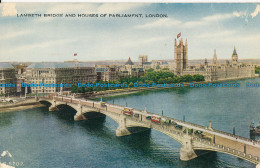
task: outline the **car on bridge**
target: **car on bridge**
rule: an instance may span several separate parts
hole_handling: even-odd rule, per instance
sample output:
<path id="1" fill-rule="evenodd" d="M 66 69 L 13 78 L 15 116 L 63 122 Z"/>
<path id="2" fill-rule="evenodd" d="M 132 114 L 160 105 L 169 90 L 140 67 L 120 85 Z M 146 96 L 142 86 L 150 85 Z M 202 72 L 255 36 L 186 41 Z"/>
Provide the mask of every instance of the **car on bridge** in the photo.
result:
<path id="1" fill-rule="evenodd" d="M 202 133 L 202 139 L 204 139 L 208 141 L 212 141 L 212 137 L 209 135 L 205 135 L 207 134 Z"/>
<path id="2" fill-rule="evenodd" d="M 182 130 L 183 126 L 181 125 L 176 124 L 175 127 L 177 129 Z"/>
<path id="3" fill-rule="evenodd" d="M 101 107 L 105 107 L 106 106 L 105 102 L 100 102 Z"/>
<path id="4" fill-rule="evenodd" d="M 151 118 L 152 122 L 159 123 L 160 123 L 161 119 L 161 117 L 157 115 L 153 115 Z"/>
<path id="5" fill-rule="evenodd" d="M 148 120 L 151 120 L 152 117 L 150 116 L 146 116 L 147 121 Z"/>
<path id="6" fill-rule="evenodd" d="M 133 115 L 133 108 L 124 108 L 123 112 L 124 114 L 129 116 L 132 115 Z"/>
<path id="7" fill-rule="evenodd" d="M 194 132 L 194 135 L 199 137 L 202 138 L 202 135 L 203 131 L 197 130 Z"/>
<path id="8" fill-rule="evenodd" d="M 193 129 L 187 128 L 189 129 L 184 129 L 183 133 L 186 133 L 186 130 L 190 136 L 191 135 L 193 134 Z"/>

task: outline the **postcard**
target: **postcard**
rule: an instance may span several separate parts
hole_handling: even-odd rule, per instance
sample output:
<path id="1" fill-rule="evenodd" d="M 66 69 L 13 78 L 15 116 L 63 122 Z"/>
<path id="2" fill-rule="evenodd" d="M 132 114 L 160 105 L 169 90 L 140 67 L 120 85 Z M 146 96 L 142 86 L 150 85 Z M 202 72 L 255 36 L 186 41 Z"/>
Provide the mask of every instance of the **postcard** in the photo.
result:
<path id="1" fill-rule="evenodd" d="M 260 168 L 260 48 L 260 3 L 150 3 L 119 2 L 115 3 L 74 2 L 0 2 L 0 9 L 0 168 L 15 168 L 70 167 L 78 168 L 101 167 L 125 168 L 156 167 L 193 168 Z"/>

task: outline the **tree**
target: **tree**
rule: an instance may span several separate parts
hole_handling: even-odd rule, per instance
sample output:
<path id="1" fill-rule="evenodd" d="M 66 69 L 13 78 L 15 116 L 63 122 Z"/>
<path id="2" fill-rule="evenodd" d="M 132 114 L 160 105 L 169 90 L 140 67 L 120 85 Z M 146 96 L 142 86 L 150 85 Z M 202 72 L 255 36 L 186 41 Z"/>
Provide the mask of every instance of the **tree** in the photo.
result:
<path id="1" fill-rule="evenodd" d="M 169 68 L 164 68 L 161 70 L 165 70 L 163 71 L 169 70 Z"/>
<path id="2" fill-rule="evenodd" d="M 155 69 L 151 68 L 147 70 L 148 73 L 151 72 L 155 71 L 153 70 Z"/>
<path id="3" fill-rule="evenodd" d="M 134 85 L 132 81 L 129 85 L 129 87 L 134 87 Z"/>
<path id="4" fill-rule="evenodd" d="M 77 89 L 78 89 L 76 85 L 73 85 L 71 88 L 71 92 L 73 93 L 77 93 Z"/>
<path id="5" fill-rule="evenodd" d="M 85 87 L 79 87 L 78 90 L 79 93 L 85 93 L 86 92 Z"/>
<path id="6" fill-rule="evenodd" d="M 200 81 L 205 81 L 204 76 L 203 75 L 195 74 L 197 75 L 193 75 L 193 81 L 199 82 Z"/>
<path id="7" fill-rule="evenodd" d="M 255 68 L 255 72 L 256 74 L 260 74 L 260 66 Z"/>

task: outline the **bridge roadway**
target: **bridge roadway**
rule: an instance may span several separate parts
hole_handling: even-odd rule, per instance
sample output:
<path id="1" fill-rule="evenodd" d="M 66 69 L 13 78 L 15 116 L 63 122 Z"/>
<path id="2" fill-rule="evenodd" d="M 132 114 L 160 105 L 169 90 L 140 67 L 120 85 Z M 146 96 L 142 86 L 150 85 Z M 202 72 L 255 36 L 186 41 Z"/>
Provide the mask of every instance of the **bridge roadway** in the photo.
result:
<path id="1" fill-rule="evenodd" d="M 134 114 L 139 114 L 139 116 L 133 115 L 128 116 L 123 113 L 124 106 L 117 105 L 108 103 L 105 103 L 105 106 L 101 106 L 101 103 L 97 101 L 78 99 L 73 98 L 69 97 L 53 96 L 46 96 L 44 97 L 39 97 L 37 101 L 47 101 L 51 104 L 50 111 L 57 109 L 61 105 L 66 105 L 74 108 L 77 112 L 73 119 L 78 120 L 82 120 L 86 119 L 85 114 L 92 112 L 101 113 L 111 118 L 117 122 L 119 126 L 116 131 L 116 136 L 124 136 L 133 133 L 153 128 L 171 137 L 182 144 L 182 148 L 180 150 L 180 159 L 184 161 L 190 160 L 197 157 L 202 154 L 208 151 L 215 151 L 224 153 L 235 156 L 253 163 L 257 164 L 257 168 L 260 168 L 260 142 L 256 141 L 246 138 L 221 131 L 216 130 L 212 128 L 199 125 L 160 115 L 136 109 L 132 109 Z M 177 128 L 172 124 L 167 124 L 162 122 L 156 123 L 145 117 L 150 116 L 154 115 L 159 116 L 165 119 L 170 120 L 182 126 L 182 128 Z M 194 134 L 196 130 L 202 131 L 206 136 L 211 138 L 206 139 Z M 187 129 L 193 129 L 193 133 L 188 133 Z"/>

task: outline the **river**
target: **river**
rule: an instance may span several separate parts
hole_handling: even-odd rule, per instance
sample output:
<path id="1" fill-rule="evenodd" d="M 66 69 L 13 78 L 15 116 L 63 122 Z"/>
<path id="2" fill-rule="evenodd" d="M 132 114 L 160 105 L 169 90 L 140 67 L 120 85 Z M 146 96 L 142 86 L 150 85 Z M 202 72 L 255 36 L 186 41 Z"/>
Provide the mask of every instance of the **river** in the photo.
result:
<path id="1" fill-rule="evenodd" d="M 0 162 L 11 162 L 18 167 L 26 167 L 30 168 L 43 167 L 98 167 L 127 167 L 131 168 L 148 167 L 194 168 L 254 168 L 255 165 L 246 161 L 222 153 L 212 152 L 187 162 L 183 162 L 179 160 L 179 152 L 181 145 L 173 139 L 155 130 L 123 137 L 115 137 L 115 131 L 117 127 L 117 123 L 108 117 L 101 119 L 73 122 L 73 112 L 69 110 L 57 112 L 49 112 L 47 107 L 41 107 L 32 109 L 5 113 L 0 113 L 0 153 L 6 150 L 13 154 L 11 158 L 7 156 L 0 158 Z M 146 107 L 147 111 L 155 113 L 162 114 L 182 120 L 184 115 L 186 121 L 207 126 L 212 120 L 212 128 L 232 133 L 235 126 L 235 134 L 249 138 L 249 130 L 250 122 L 254 120 L 257 124 L 260 120 L 260 105 L 259 101 L 260 93 L 260 88 L 245 88 L 246 82 L 256 83 L 260 82 L 259 78 L 228 82 L 232 83 L 238 82 L 241 87 L 237 88 L 181 88 L 146 91 L 129 95 L 116 96 L 102 99 L 106 102 L 113 103 L 141 109 Z"/>

